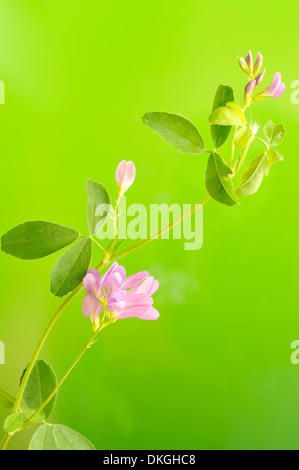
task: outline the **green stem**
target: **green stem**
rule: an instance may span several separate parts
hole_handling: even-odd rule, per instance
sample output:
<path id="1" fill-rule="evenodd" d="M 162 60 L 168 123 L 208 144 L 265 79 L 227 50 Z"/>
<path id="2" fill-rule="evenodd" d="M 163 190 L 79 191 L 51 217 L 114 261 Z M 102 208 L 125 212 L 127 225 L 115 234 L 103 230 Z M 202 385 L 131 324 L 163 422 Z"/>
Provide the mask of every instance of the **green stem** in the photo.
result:
<path id="1" fill-rule="evenodd" d="M 99 242 L 98 242 L 92 237 L 90 237 L 91 241 L 103 252 L 105 252 L 105 249 L 101 246 Z"/>
<path id="2" fill-rule="evenodd" d="M 259 141 L 265 145 L 268 150 L 269 150 L 270 147 L 267 142 L 266 142 L 262 139 L 258 137 L 254 137 L 254 140 Z"/>
<path id="3" fill-rule="evenodd" d="M 6 433 L 1 444 L 0 450 L 4 450 L 6 449 L 8 444 L 14 433 L 12 433 L 10 434 Z"/>
<path id="4" fill-rule="evenodd" d="M 114 239 L 117 239 L 118 231 L 118 209 L 121 198 L 121 196 L 118 196 L 115 207 L 114 224 Z"/>
<path id="5" fill-rule="evenodd" d="M 234 141 L 237 130 L 237 127 L 239 126 L 235 126 L 234 128 L 232 140 L 232 144 L 230 156 L 228 164 L 229 168 L 230 167 L 232 166 L 235 149 L 235 146 Z"/>
<path id="6" fill-rule="evenodd" d="M 235 176 L 241 167 L 246 157 L 252 141 L 250 141 L 246 147 L 245 147 L 243 152 L 239 160 L 236 165 L 234 172 L 234 174 Z"/>
<path id="7" fill-rule="evenodd" d="M 23 430 L 24 429 L 31 425 L 34 419 L 48 404 L 54 397 L 59 389 L 65 381 L 71 372 L 75 367 L 88 349 L 92 346 L 98 334 L 107 326 L 113 323 L 111 320 L 107 323 L 101 325 L 98 329 L 92 336 L 75 360 L 67 371 L 49 396 L 27 421 L 23 425 L 19 430 Z"/>

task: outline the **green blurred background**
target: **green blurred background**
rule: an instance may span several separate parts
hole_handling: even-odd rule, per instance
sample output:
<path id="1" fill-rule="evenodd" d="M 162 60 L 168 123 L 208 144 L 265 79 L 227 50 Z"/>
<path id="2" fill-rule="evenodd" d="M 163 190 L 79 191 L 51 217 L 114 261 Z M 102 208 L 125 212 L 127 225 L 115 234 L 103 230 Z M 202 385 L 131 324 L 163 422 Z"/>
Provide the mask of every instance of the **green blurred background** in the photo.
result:
<path id="1" fill-rule="evenodd" d="M 61 391 L 51 420 L 72 427 L 92 440 L 98 449 L 299 449 L 299 367 L 290 363 L 291 342 L 299 338 L 298 303 L 298 164 L 297 143 L 299 107 L 291 103 L 291 81 L 298 79 L 298 1 L 285 1 L 279 12 L 271 0 L 242 3 L 235 1 L 166 0 L 101 2 L 94 0 L 30 0 L 19 2 L 0 0 L 0 78 L 6 84 L 6 104 L 1 106 L 0 171 L 1 197 L 0 201 L 1 233 L 26 220 L 42 219 L 64 224 L 86 233 L 86 207 L 85 180 L 90 178 L 104 183 L 114 198 L 116 193 L 114 174 L 118 161 L 131 158 L 137 166 L 137 179 L 128 194 L 128 202 L 193 203 L 204 195 L 204 173 L 207 157 L 182 155 L 143 125 L 139 118 L 147 111 L 162 110 L 183 114 L 199 126 L 209 148 L 211 144 L 207 119 L 218 83 L 231 85 L 240 101 L 246 78 L 238 67 L 236 56 L 245 54 L 250 49 L 264 53 L 267 85 L 276 71 L 280 71 L 287 86 L 286 93 L 278 100 L 265 100 L 249 109 L 262 127 L 270 117 L 275 123 L 285 122 L 288 134 L 280 149 L 286 160 L 274 166 L 258 193 L 232 209 L 211 201 L 204 209 L 204 247 L 198 252 L 184 251 L 182 241 L 156 241 L 122 261 L 129 274 L 146 269 L 160 280 L 161 287 L 155 296 L 155 305 L 162 315 L 157 322 L 127 320 L 107 329 L 72 374 Z M 39 261 L 24 262 L 1 253 L 1 315 L 0 338 L 6 345 L 6 365 L 0 365 L 0 385 L 15 394 L 19 378 L 45 325 L 61 301 L 49 294 L 49 274 L 57 254 Z M 53 366 L 60 378 L 90 336 L 90 324 L 81 314 L 82 293 L 64 313 L 43 350 L 42 357 Z M 29 433 L 18 434 L 9 447 L 20 450 L 28 446 Z M 250 154 L 257 155 L 262 148 L 258 144 Z M 6 415 L 0 410 L 1 422 Z"/>

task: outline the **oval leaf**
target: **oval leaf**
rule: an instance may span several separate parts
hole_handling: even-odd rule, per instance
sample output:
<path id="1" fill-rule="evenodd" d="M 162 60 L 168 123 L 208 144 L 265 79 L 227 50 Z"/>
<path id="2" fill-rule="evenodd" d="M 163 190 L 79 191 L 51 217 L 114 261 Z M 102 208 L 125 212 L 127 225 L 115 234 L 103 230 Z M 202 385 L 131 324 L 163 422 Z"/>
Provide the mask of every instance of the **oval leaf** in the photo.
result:
<path id="1" fill-rule="evenodd" d="M 0 389 L 0 407 L 4 408 L 9 409 L 13 408 L 15 402 L 15 398 L 10 394 L 3 389 Z"/>
<path id="2" fill-rule="evenodd" d="M 230 169 L 220 155 L 216 153 L 212 153 L 209 158 L 206 173 L 205 181 L 207 190 L 212 198 L 221 203 L 230 206 L 237 204 L 236 196 L 235 195 L 232 181 L 230 175 L 234 174 L 231 169 Z"/>
<path id="3" fill-rule="evenodd" d="M 32 422 L 35 423 L 39 423 L 45 421 L 46 417 L 44 410 L 42 410 L 33 418 Z M 31 416 L 33 416 L 37 410 L 33 409 L 28 409 L 24 410 L 23 414 L 26 420 L 30 420 L 31 418 Z"/>
<path id="4" fill-rule="evenodd" d="M 70 248 L 58 259 L 53 268 L 51 274 L 51 292 L 56 296 L 61 297 L 74 290 L 82 281 L 89 267 L 92 253 L 92 243 L 90 238 L 85 238 Z"/>
<path id="5" fill-rule="evenodd" d="M 224 126 L 232 126 L 236 125 L 239 126 L 243 126 L 244 124 L 244 119 L 242 119 L 241 115 L 234 109 L 230 107 L 226 106 L 215 109 L 209 117 L 210 124 L 216 124 Z"/>
<path id="6" fill-rule="evenodd" d="M 272 150 L 268 150 L 268 154 L 267 165 L 265 171 L 265 175 L 268 176 L 271 166 L 275 163 L 281 161 L 283 161 L 283 157 L 275 150 L 271 149 Z"/>
<path id="7" fill-rule="evenodd" d="M 286 133 L 286 129 L 285 129 L 284 125 L 276 125 L 270 120 L 265 126 L 263 130 L 264 133 L 267 138 L 269 145 L 276 146 L 280 144 L 284 138 Z"/>
<path id="8" fill-rule="evenodd" d="M 168 142 L 176 148 L 179 152 L 191 154 L 201 154 L 204 150 L 204 142 L 199 132 L 192 122 L 181 116 L 176 114 L 172 114 L 164 112 L 151 112 L 145 114 L 142 119 L 146 125 L 154 130 L 164 138 Z"/>
<path id="9" fill-rule="evenodd" d="M 1 243 L 1 249 L 6 253 L 21 259 L 36 259 L 44 257 L 59 250 L 75 241 L 78 238 L 79 234 L 76 230 L 60 225 L 43 221 L 32 221 L 21 224 L 15 227 L 2 236 Z"/>
<path id="10" fill-rule="evenodd" d="M 101 184 L 88 180 L 86 184 L 86 188 L 88 197 L 88 206 L 87 210 L 88 218 L 88 226 L 90 235 L 95 235 L 101 228 L 105 223 L 109 213 L 110 205 L 110 198 L 105 188 Z M 103 205 L 102 215 L 96 215 L 97 207 Z"/>
<path id="11" fill-rule="evenodd" d="M 232 102 L 234 100 L 234 96 L 232 88 L 228 86 L 219 85 L 215 96 L 213 106 L 213 110 L 223 106 L 228 102 Z M 222 146 L 227 139 L 231 130 L 231 126 L 211 125 L 211 134 L 213 142 L 215 148 Z"/>
<path id="12" fill-rule="evenodd" d="M 29 377 L 24 393 L 23 399 L 26 404 L 29 408 L 34 410 L 39 408 L 49 396 L 57 386 L 57 380 L 56 376 L 51 367 L 42 360 L 38 360 L 35 365 Z M 46 417 L 48 417 L 54 405 L 55 397 L 47 404 L 43 411 Z"/>
<path id="13" fill-rule="evenodd" d="M 257 192 L 262 182 L 264 176 L 267 163 L 267 153 L 259 156 L 254 159 L 251 163 L 247 170 L 242 175 L 239 188 L 236 191 L 236 195 L 244 197 L 251 195 Z"/>
<path id="14" fill-rule="evenodd" d="M 7 417 L 4 423 L 3 429 L 7 432 L 9 433 L 17 431 L 22 425 L 23 423 L 23 417 L 21 412 L 17 412 Z"/>
<path id="15" fill-rule="evenodd" d="M 57 424 L 53 426 L 46 424 L 38 429 L 33 436 L 29 445 L 29 450 L 95 450 L 94 445 L 86 438 L 77 432 L 65 426 Z"/>

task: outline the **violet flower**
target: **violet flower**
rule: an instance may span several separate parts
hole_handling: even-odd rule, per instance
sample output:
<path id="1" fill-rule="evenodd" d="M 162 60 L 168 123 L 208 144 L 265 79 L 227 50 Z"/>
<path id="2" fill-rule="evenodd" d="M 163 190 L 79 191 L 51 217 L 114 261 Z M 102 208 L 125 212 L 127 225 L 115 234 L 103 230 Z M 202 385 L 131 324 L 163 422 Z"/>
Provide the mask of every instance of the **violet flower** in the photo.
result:
<path id="1" fill-rule="evenodd" d="M 277 72 L 276 72 L 273 79 L 272 83 L 266 88 L 254 96 L 254 100 L 257 101 L 264 98 L 268 97 L 277 98 L 282 95 L 285 91 L 286 87 L 285 83 L 281 82 L 281 74 Z"/>
<path id="2" fill-rule="evenodd" d="M 158 280 L 156 280 L 145 271 L 140 272 L 126 278 L 126 272 L 124 267 L 115 262 L 106 273 L 103 277 L 96 269 L 90 269 L 82 281 L 87 294 L 84 298 L 82 307 L 84 315 L 90 318 L 94 331 L 100 326 L 100 315 L 105 309 L 110 319 L 121 319 L 135 317 L 145 320 L 154 320 L 158 318 L 159 314 L 156 309 L 152 307 L 153 301 L 152 296 L 159 286 Z"/>

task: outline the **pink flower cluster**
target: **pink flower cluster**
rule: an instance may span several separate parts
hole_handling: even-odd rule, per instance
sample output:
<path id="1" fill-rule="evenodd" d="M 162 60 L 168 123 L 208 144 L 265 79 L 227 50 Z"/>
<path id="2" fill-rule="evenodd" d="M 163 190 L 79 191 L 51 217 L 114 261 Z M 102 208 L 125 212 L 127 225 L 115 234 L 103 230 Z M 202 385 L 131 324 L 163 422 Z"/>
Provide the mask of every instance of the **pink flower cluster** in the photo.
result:
<path id="1" fill-rule="evenodd" d="M 145 320 L 156 320 L 159 316 L 158 311 L 152 306 L 153 302 L 152 296 L 159 287 L 159 283 L 153 276 L 149 276 L 148 272 L 143 271 L 128 277 L 124 267 L 115 262 L 105 274 L 103 277 L 96 269 L 89 269 L 83 280 L 83 284 L 86 291 L 86 295 L 83 300 L 83 314 L 91 320 L 94 329 L 97 329 L 100 323 L 100 315 L 103 311 L 107 311 L 110 317 L 114 319 L 121 319 L 135 317 Z"/>
<path id="2" fill-rule="evenodd" d="M 285 92 L 286 86 L 281 80 L 281 74 L 278 72 L 275 73 L 272 83 L 266 88 L 260 91 L 260 92 L 253 96 L 253 93 L 255 89 L 263 80 L 265 73 L 265 69 L 261 72 L 263 61 L 263 57 L 261 53 L 258 53 L 256 59 L 255 63 L 253 63 L 253 59 L 251 51 L 249 51 L 245 59 L 241 57 L 239 60 L 239 64 L 242 70 L 249 76 L 250 80 L 248 84 L 246 85 L 244 95 L 244 101 L 245 105 L 249 105 L 253 97 L 254 102 L 267 97 L 277 98 Z"/>

